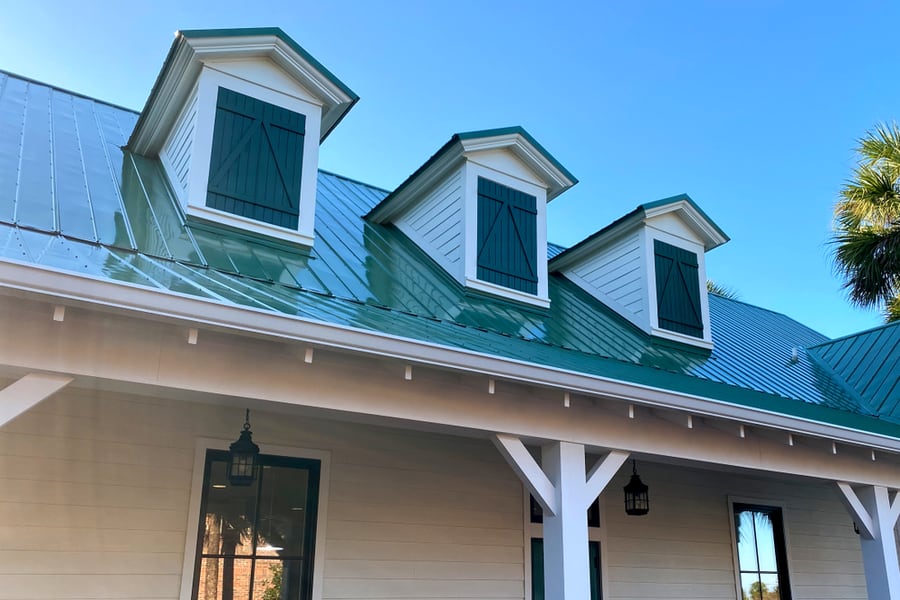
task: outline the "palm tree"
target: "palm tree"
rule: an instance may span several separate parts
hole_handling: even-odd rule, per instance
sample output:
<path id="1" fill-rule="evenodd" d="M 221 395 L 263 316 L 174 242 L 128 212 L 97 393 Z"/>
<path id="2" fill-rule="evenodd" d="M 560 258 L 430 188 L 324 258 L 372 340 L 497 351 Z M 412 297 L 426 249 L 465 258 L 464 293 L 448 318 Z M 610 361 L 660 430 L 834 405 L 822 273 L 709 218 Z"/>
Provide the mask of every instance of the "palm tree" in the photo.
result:
<path id="1" fill-rule="evenodd" d="M 731 288 L 708 279 L 706 284 L 708 292 L 730 299 L 738 299 L 739 297 L 736 291 Z"/>
<path id="2" fill-rule="evenodd" d="M 890 125 L 881 124 L 861 138 L 856 149 L 859 161 L 852 178 L 840 191 L 840 198 L 835 208 L 835 232 L 833 241 L 837 246 L 835 253 L 836 270 L 845 278 L 844 288 L 848 288 L 851 302 L 863 307 L 883 307 L 887 321 L 900 320 L 900 127 L 894 123 Z"/>

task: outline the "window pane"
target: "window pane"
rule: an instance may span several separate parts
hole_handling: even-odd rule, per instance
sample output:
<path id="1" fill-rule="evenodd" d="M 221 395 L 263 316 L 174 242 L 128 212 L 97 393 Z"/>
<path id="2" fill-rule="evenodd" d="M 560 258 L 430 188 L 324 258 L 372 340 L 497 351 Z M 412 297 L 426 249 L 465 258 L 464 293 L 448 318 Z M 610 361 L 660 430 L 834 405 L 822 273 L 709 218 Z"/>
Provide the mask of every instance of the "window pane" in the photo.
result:
<path id="1" fill-rule="evenodd" d="M 761 577 L 762 587 L 761 585 L 762 600 L 780 600 L 781 596 L 780 594 L 777 574 L 762 574 Z"/>
<path id="2" fill-rule="evenodd" d="M 739 567 L 741 571 L 758 571 L 758 565 L 756 551 L 756 540 L 754 524 L 753 511 L 743 511 L 736 513 L 735 519 L 737 546 L 739 562 Z"/>
<path id="3" fill-rule="evenodd" d="M 207 485 L 206 513 L 202 522 L 206 528 L 202 548 L 203 554 L 247 555 L 252 554 L 253 529 L 256 513 L 257 486 L 232 486 L 227 482 L 225 460 L 211 459 L 209 466 L 209 474 Z"/>
<path id="4" fill-rule="evenodd" d="M 252 565 L 252 560 L 246 559 L 224 558 L 204 558 L 201 563 L 198 585 L 197 600 L 245 600 L 249 598 Z"/>

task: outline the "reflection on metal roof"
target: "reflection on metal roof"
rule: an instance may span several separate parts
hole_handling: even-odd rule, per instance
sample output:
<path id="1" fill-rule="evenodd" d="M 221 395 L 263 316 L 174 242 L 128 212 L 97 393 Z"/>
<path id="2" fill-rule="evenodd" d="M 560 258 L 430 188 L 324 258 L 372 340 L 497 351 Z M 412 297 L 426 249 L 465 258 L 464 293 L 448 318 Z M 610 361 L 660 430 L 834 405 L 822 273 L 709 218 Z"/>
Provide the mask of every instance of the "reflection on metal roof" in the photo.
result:
<path id="1" fill-rule="evenodd" d="M 710 354 L 650 338 L 559 274 L 550 276 L 551 307 L 544 311 L 465 291 L 394 227 L 368 223 L 363 218 L 388 192 L 329 173 L 319 172 L 315 247 L 308 256 L 294 247 L 231 232 L 186 224 L 159 162 L 123 151 L 137 114 L 0 72 L 0 257 L 102 278 L 180 292 L 198 297 L 426 341 L 579 372 L 694 393 L 716 392 L 715 397 L 740 404 L 755 393 L 766 397 L 766 407 L 791 413 L 791 406 L 814 405 L 862 415 L 878 412 L 899 423 L 895 385 L 890 407 L 873 407 L 867 392 L 840 384 L 829 369 L 803 355 L 792 363 L 791 348 L 822 345 L 828 339 L 786 316 L 711 294 L 711 325 L 715 348 Z M 551 257 L 563 249 L 550 244 Z"/>

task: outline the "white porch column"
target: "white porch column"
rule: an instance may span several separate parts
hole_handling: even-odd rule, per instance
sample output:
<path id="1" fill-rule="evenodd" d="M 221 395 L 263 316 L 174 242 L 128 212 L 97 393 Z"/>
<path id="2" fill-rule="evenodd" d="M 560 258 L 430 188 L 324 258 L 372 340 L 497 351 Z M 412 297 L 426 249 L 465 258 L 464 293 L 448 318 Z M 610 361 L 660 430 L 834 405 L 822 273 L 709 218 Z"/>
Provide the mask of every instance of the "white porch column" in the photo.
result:
<path id="1" fill-rule="evenodd" d="M 872 600 L 900 600 L 900 563 L 898 559 L 895 529 L 900 513 L 900 494 L 895 493 L 892 498 L 887 488 L 882 486 L 870 486 L 854 489 L 848 483 L 838 482 L 838 486 L 845 504 L 853 517 L 860 531 L 860 539 L 867 585 L 868 597 Z"/>
<path id="2" fill-rule="evenodd" d="M 498 433 L 494 439 L 496 445 L 544 510 L 543 528 L 544 542 L 544 575 L 545 597 L 557 600 L 587 600 L 590 596 L 590 585 L 587 510 L 629 456 L 628 452 L 612 451 L 602 459 L 586 474 L 585 451 L 582 444 L 561 441 L 548 443 L 542 447 L 542 470 L 518 438 Z"/>
<path id="3" fill-rule="evenodd" d="M 59 375 L 35 373 L 29 373 L 0 391 L 0 428 L 4 425 L 41 401 L 55 393 L 73 381 L 72 377 Z"/>

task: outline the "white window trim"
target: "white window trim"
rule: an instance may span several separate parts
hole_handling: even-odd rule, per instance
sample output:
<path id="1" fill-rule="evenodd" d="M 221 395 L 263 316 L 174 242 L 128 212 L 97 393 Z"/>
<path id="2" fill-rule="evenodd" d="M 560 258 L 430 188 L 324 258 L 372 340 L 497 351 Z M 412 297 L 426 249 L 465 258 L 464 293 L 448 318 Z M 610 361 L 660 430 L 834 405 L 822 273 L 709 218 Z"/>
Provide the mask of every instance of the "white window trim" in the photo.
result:
<path id="1" fill-rule="evenodd" d="M 730 532 L 736 600 L 741 600 L 742 593 L 736 535 L 736 525 L 734 519 L 734 504 L 741 504 L 756 505 L 777 508 L 781 510 L 782 526 L 782 532 L 785 551 L 785 560 L 787 564 L 788 587 L 791 598 L 796 598 L 793 589 L 793 576 L 794 571 L 791 559 L 792 554 L 789 533 L 787 504 L 782 500 L 777 500 L 770 498 L 735 496 L 727 496 L 728 517 L 730 526 Z"/>
<path id="2" fill-rule="evenodd" d="M 642 232 L 645 253 L 644 258 L 646 266 L 645 273 L 646 279 L 647 299 L 650 333 L 655 336 L 681 342 L 695 346 L 709 349 L 713 348 L 709 310 L 708 295 L 705 287 L 706 280 L 705 252 L 702 245 L 693 241 L 656 229 L 645 228 Z M 673 246 L 692 252 L 697 256 L 698 264 L 698 281 L 700 288 L 699 292 L 703 338 L 699 338 L 665 329 L 659 327 L 658 314 L 656 280 L 656 266 L 654 240 L 658 240 Z"/>
<path id="3" fill-rule="evenodd" d="M 191 600 L 200 522 L 200 515 L 207 450 L 227 450 L 233 441 L 213 438 L 197 438 L 196 443 L 186 533 L 185 546 L 179 600 Z M 320 461 L 320 474 L 316 530 L 316 536 L 313 549 L 313 566 L 312 600 L 321 600 L 324 574 L 326 512 L 328 505 L 328 493 L 330 477 L 330 451 L 265 444 L 259 444 L 261 454 L 283 456 L 293 458 L 313 459 Z"/>
<path id="4" fill-rule="evenodd" d="M 550 306 L 547 264 L 547 196 L 546 189 L 512 176 L 469 160 L 464 165 L 464 209 L 463 219 L 465 251 L 464 286 L 494 295 L 546 308 Z M 536 295 L 508 288 L 478 279 L 477 274 L 477 235 L 478 177 L 482 177 L 505 186 L 536 197 L 536 221 L 537 233 L 536 266 L 538 278 Z"/>
<path id="5" fill-rule="evenodd" d="M 186 216 L 214 222 L 268 236 L 309 246 L 313 245 L 319 146 L 322 107 L 298 96 L 286 94 L 251 82 L 205 65 L 190 97 L 197 96 L 196 116 L 186 190 L 173 181 L 171 186 L 176 190 Z M 206 201 L 216 108 L 219 86 L 304 115 L 306 119 L 306 129 L 304 139 L 298 226 L 296 230 L 269 224 L 208 207 Z M 163 160 L 163 165 L 167 166 L 170 179 L 175 179 L 168 160 Z M 187 115 L 181 114 L 178 122 Z M 170 137 L 178 128 L 176 124 Z M 168 138 L 163 147 L 168 146 Z"/>
<path id="6" fill-rule="evenodd" d="M 543 523 L 531 523 L 530 493 L 523 485 L 523 533 L 524 581 L 525 595 L 524 600 L 532 600 L 532 563 L 531 542 L 532 538 L 543 538 Z M 588 527 L 588 542 L 600 542 L 600 563 L 601 597 L 608 597 L 607 541 L 606 530 L 604 526 L 606 519 L 606 508 L 605 495 L 601 493 L 599 498 L 600 518 L 600 527 Z"/>

